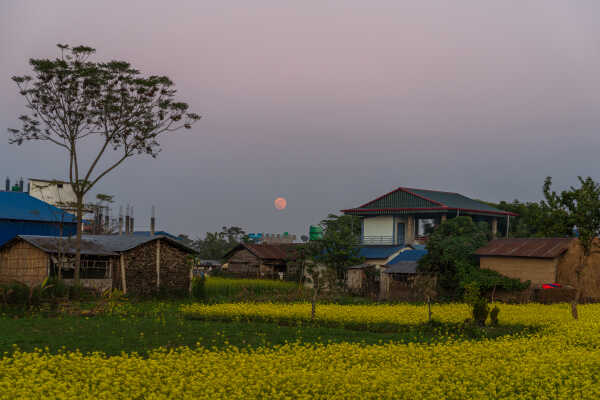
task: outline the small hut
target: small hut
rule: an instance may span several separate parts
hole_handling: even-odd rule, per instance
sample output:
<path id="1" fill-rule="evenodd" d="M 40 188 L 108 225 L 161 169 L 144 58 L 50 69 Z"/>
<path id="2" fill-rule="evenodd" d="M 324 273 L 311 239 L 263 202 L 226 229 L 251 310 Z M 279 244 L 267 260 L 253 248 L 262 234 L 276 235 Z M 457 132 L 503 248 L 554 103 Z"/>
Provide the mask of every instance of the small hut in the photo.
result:
<path id="1" fill-rule="evenodd" d="M 190 290 L 192 263 L 189 256 L 197 255 L 196 251 L 177 240 L 161 235 L 150 236 L 130 235 L 83 235 L 81 246 L 81 260 L 80 279 L 82 285 L 102 290 L 117 288 L 126 293 L 138 295 L 150 295 L 162 290 L 172 293 L 184 293 Z M 20 235 L 0 247 L 0 282 L 18 281 L 31 286 L 38 285 L 48 277 L 57 276 L 60 264 L 61 276 L 67 283 L 71 283 L 74 274 L 75 238 L 69 237 Z"/>
<path id="2" fill-rule="evenodd" d="M 25 235 L 19 235 L 0 247 L 0 283 L 7 283 L 15 281 L 31 286 L 40 285 L 47 277 L 57 277 L 60 265 L 61 276 L 67 284 L 71 283 L 74 273 L 74 258 L 75 252 L 74 239 L 65 237 Z M 81 247 L 81 266 L 80 275 L 81 283 L 85 286 L 101 290 L 110 289 L 112 285 L 112 271 L 118 254 L 87 240 L 82 240 Z"/>
<path id="3" fill-rule="evenodd" d="M 480 267 L 496 271 L 507 277 L 517 278 L 523 281 L 530 281 L 534 290 L 540 289 L 543 284 L 558 283 L 564 288 L 576 288 L 576 272 L 583 255 L 583 249 L 578 239 L 572 238 L 516 238 L 514 239 L 495 239 L 474 253 L 480 257 Z M 582 291 L 582 299 L 589 301 L 600 301 L 600 239 L 594 239 L 592 251 L 581 277 Z M 559 292 L 554 289 L 538 290 L 538 292 Z"/>
<path id="4" fill-rule="evenodd" d="M 288 275 L 295 273 L 290 263 L 296 260 L 297 252 L 297 245 L 293 244 L 253 244 L 243 243 L 238 245 L 225 255 L 226 262 L 223 266 L 227 273 L 241 277 L 254 278 L 267 278 L 286 279 Z"/>

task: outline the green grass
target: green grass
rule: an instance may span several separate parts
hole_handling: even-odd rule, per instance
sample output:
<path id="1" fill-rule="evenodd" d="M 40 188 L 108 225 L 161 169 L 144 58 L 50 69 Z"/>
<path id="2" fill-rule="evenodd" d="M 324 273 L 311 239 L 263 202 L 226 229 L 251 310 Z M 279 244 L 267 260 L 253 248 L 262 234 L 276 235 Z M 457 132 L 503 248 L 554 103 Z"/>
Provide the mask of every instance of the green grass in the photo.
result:
<path id="1" fill-rule="evenodd" d="M 368 344 L 391 342 L 437 342 L 448 338 L 440 332 L 454 332 L 461 335 L 462 340 L 476 340 L 520 333 L 531 333 L 531 329 L 524 326 L 507 325 L 494 328 L 468 329 L 458 324 L 424 324 L 408 326 L 398 332 L 369 332 L 308 324 L 298 325 L 286 325 L 262 322 L 234 322 L 191 320 L 185 318 L 178 312 L 179 302 L 148 302 L 120 304 L 103 314 L 87 316 L 61 314 L 50 317 L 38 314 L 17 318 L 5 315 L 0 318 L 0 353 L 11 352 L 18 348 L 25 351 L 47 348 L 52 354 L 64 350 L 72 351 L 78 349 L 84 353 L 98 351 L 111 355 L 134 352 L 145 355 L 151 350 L 160 347 L 173 348 L 181 346 L 193 347 L 197 345 L 221 348 L 231 345 L 242 347 L 273 346 L 288 342 L 323 343 L 350 342 Z M 82 304 L 83 308 L 88 308 L 94 304 Z"/>
<path id="2" fill-rule="evenodd" d="M 257 279 L 241 279 L 222 277 L 208 277 L 205 281 L 202 296 L 204 300 L 213 302 L 238 300 L 242 298 L 249 299 L 273 298 L 273 296 L 281 298 L 281 300 L 290 299 L 294 299 L 299 296 L 302 297 L 306 295 L 306 290 L 302 289 L 296 282 L 291 282 L 275 280 Z"/>

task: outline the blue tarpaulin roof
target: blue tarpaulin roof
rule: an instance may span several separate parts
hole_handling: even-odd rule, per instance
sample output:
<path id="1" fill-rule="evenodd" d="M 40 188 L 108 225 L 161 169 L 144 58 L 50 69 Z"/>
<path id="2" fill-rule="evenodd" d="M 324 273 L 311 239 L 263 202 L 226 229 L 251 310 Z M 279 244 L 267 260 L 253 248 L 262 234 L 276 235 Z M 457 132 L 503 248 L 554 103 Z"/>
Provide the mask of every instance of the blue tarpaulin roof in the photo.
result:
<path id="1" fill-rule="evenodd" d="M 391 266 L 397 263 L 402 262 L 412 262 L 417 261 L 421 258 L 427 254 L 427 250 L 423 249 L 415 249 L 411 250 L 407 250 L 400 253 L 387 263 L 386 265 Z"/>
<path id="2" fill-rule="evenodd" d="M 406 247 L 404 246 L 362 246 L 359 250 L 359 256 L 363 257 L 367 259 L 387 259 L 388 257 Z"/>
<path id="3" fill-rule="evenodd" d="M 26 221 L 49 222 L 57 223 L 61 222 L 68 223 L 76 223 L 76 217 L 50 204 L 35 198 L 24 192 L 0 192 L 0 219 L 20 221 Z"/>

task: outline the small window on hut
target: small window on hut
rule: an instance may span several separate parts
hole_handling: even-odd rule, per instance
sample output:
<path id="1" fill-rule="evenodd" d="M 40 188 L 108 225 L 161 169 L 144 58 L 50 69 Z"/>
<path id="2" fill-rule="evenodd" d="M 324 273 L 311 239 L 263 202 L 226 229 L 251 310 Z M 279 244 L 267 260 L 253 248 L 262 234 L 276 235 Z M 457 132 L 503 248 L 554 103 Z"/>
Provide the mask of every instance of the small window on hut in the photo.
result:
<path id="1" fill-rule="evenodd" d="M 108 279 L 111 277 L 110 272 L 110 260 L 105 257 L 82 257 L 80 271 L 80 279 Z M 64 259 L 62 263 L 61 276 L 64 279 L 74 279 L 74 260 L 70 257 Z M 57 257 L 53 256 L 51 259 L 51 277 L 58 277 L 59 262 Z"/>

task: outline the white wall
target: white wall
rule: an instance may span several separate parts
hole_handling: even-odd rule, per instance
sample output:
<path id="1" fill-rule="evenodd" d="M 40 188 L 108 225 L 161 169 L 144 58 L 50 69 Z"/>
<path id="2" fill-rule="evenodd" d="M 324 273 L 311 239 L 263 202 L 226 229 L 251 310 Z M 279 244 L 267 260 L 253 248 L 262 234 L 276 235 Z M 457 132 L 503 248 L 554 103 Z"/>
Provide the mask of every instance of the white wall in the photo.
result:
<path id="1" fill-rule="evenodd" d="M 59 205 L 69 205 L 76 202 L 76 197 L 70 184 L 64 182 L 59 188 L 59 185 L 55 183 L 33 180 L 35 179 L 30 179 L 29 182 L 30 186 L 29 189 L 29 193 L 31 196 L 56 206 Z"/>
<path id="2" fill-rule="evenodd" d="M 394 220 L 393 216 L 377 216 L 375 217 L 368 217 L 364 218 L 363 236 L 389 236 L 394 236 Z"/>

